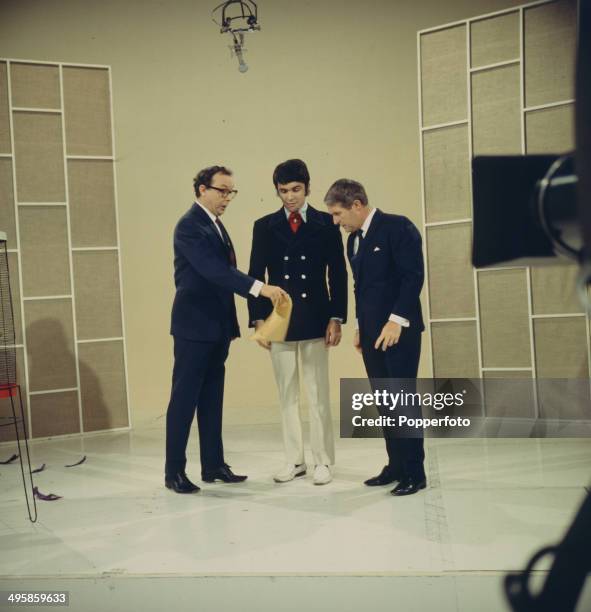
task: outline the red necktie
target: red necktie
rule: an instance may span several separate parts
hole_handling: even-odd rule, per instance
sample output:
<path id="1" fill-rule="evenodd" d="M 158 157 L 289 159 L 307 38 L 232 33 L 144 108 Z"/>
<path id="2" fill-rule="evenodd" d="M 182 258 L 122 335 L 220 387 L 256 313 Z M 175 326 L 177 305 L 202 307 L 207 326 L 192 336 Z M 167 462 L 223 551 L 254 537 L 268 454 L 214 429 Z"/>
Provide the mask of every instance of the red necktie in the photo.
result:
<path id="1" fill-rule="evenodd" d="M 302 218 L 299 212 L 291 212 L 288 219 L 291 229 L 294 234 L 298 231 L 302 223 Z"/>

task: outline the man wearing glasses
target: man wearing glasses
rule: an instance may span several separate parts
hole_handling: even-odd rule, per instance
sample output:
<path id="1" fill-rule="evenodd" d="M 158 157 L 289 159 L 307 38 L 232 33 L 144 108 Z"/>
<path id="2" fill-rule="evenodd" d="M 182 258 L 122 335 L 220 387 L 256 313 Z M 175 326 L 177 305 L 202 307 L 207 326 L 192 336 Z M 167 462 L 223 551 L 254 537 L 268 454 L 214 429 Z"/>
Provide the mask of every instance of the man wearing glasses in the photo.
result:
<path id="1" fill-rule="evenodd" d="M 171 333 L 174 339 L 174 364 L 171 395 L 166 422 L 166 447 L 165 486 L 178 493 L 192 493 L 200 489 L 187 478 L 185 471 L 187 444 L 192 421 L 196 412 L 199 433 L 202 480 L 209 483 L 218 480 L 228 483 L 243 482 L 247 477 L 234 474 L 224 460 L 222 437 L 222 414 L 225 368 L 230 342 L 240 335 L 233 294 L 267 297 L 276 305 L 286 294 L 281 288 L 265 284 L 239 271 L 236 266 L 236 256 L 229 234 L 219 219 L 236 194 L 231 171 L 223 166 L 213 166 L 201 170 L 194 179 L 195 202 L 179 221 L 174 232 L 174 264 L 176 292 L 171 316 Z"/>

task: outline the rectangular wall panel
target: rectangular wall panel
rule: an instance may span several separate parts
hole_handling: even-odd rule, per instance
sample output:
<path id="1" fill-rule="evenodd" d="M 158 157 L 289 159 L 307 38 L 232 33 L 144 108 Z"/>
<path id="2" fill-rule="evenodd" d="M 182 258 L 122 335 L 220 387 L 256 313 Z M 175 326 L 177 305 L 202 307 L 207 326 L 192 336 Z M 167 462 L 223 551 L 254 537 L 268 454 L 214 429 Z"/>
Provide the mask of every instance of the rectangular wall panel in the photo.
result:
<path id="1" fill-rule="evenodd" d="M 574 104 L 556 107 L 527 112 L 525 116 L 526 134 L 526 152 L 530 154 L 553 153 L 561 153 L 573 150 L 575 145 L 574 140 Z"/>
<path id="2" fill-rule="evenodd" d="M 531 367 L 531 347 L 529 327 L 529 316 L 526 272 L 523 268 L 514 270 L 482 271 L 478 274 L 481 333 L 483 367 Z"/>
<path id="3" fill-rule="evenodd" d="M 464 25 L 421 35 L 420 39 L 421 49 L 422 120 L 424 126 L 433 125 L 467 119 L 467 58 L 466 27 Z"/>
<path id="4" fill-rule="evenodd" d="M 557 0 L 559 1 L 524 9 L 525 97 L 526 106 L 530 107 L 574 98 L 574 66 L 576 31 L 576 0 Z"/>
<path id="5" fill-rule="evenodd" d="M 539 410 L 541 418 L 558 419 L 591 419 L 591 400 L 589 386 L 588 351 L 585 317 L 574 318 L 560 318 L 540 319 L 534 320 L 534 328 L 538 369 L 538 384 Z M 580 379 L 571 384 L 547 379 Z"/>
<path id="6" fill-rule="evenodd" d="M 109 75 L 107 69 L 102 69 L 75 67 L 64 67 L 63 71 L 64 87 L 64 100 L 67 154 L 71 155 L 111 156 L 112 152 Z"/>
<path id="7" fill-rule="evenodd" d="M 68 160 L 68 178 L 72 233 L 72 247 L 78 247 L 117 246 L 117 240 L 113 162 L 108 160 Z"/>
<path id="8" fill-rule="evenodd" d="M 558 314 L 577 313 L 584 312 L 576 291 L 578 272 L 578 265 L 561 265 L 536 268 L 532 268 L 532 301 L 534 314 Z"/>
<path id="9" fill-rule="evenodd" d="M 84 427 L 84 431 L 93 431 L 128 426 L 128 420 L 123 345 L 121 341 L 89 343 L 79 344 L 79 358 Z"/>
<path id="10" fill-rule="evenodd" d="M 519 12 L 514 12 L 477 21 L 471 23 L 471 67 L 478 67 L 506 61 L 519 59 L 520 55 L 519 42 Z"/>
<path id="11" fill-rule="evenodd" d="M 18 255 L 15 253 L 9 253 L 8 257 L 10 284 L 15 332 L 15 340 L 16 344 L 23 344 L 23 332 L 21 312 L 21 299 L 19 273 L 18 262 Z"/>
<path id="12" fill-rule="evenodd" d="M 534 330 L 536 354 L 539 378 L 589 378 L 587 354 L 587 336 L 585 319 L 581 316 L 572 318 L 560 318 L 538 319 L 534 320 Z"/>
<path id="13" fill-rule="evenodd" d="M 0 153 L 11 153 L 10 122 L 8 92 L 8 81 L 7 62 L 0 62 Z"/>
<path id="14" fill-rule="evenodd" d="M 28 411 L 27 403 L 26 382 L 24 360 L 24 350 L 21 348 L 16 348 L 16 355 L 17 382 L 21 387 L 21 396 L 23 404 L 23 409 L 26 421 Z M 13 418 L 12 407 L 10 398 L 0 398 L 0 422 L 7 423 L 6 419 Z M 15 440 L 16 436 L 15 428 L 12 424 L 0 427 L 0 442 Z M 23 424 L 22 422 L 18 424 L 18 429 L 21 440 L 24 439 L 25 427 L 28 434 L 28 423 Z M 18 396 L 13 398 L 14 408 L 18 417 L 20 418 L 20 409 L 18 400 Z"/>
<path id="15" fill-rule="evenodd" d="M 523 370 L 521 371 L 487 371 L 483 373 L 485 398 L 486 416 L 500 418 L 535 418 L 535 393 L 534 388 L 535 382 L 532 377 L 531 371 Z M 503 395 L 502 390 L 504 386 L 507 391 L 506 402 L 498 401 Z"/>
<path id="16" fill-rule="evenodd" d="M 521 121 L 520 76 L 519 67 L 514 65 L 473 73 L 472 78 L 472 107 L 473 155 L 498 154 L 521 154 Z"/>
<path id="17" fill-rule="evenodd" d="M 470 169 L 469 146 L 469 134 L 467 126 L 462 125 L 424 132 L 423 139 L 425 199 L 427 222 L 436 222 L 467 218 L 471 217 Z"/>
<path id="18" fill-rule="evenodd" d="M 118 262 L 118 253 L 114 251 L 85 251 L 74 253 L 74 273 L 76 293 L 76 310 L 78 339 L 92 339 L 118 337 L 123 335 L 122 330 Z"/>
<path id="19" fill-rule="evenodd" d="M 17 186 L 19 202 L 65 202 L 65 189 L 63 147 L 61 118 L 59 114 L 24 112 L 15 112 L 13 116 L 14 122 Z"/>
<path id="20" fill-rule="evenodd" d="M 61 109 L 59 74 L 58 66 L 22 63 L 11 63 L 11 80 L 12 102 L 14 107 L 53 109 Z"/>
<path id="21" fill-rule="evenodd" d="M 12 160 L 8 158 L 0 158 L 0 229 L 7 234 L 7 249 L 13 249 L 17 247 L 16 232 L 14 197 L 13 183 Z"/>
<path id="22" fill-rule="evenodd" d="M 473 271 L 470 259 L 471 231 L 471 225 L 466 223 L 427 228 L 428 254 L 428 275 L 431 319 L 470 317 L 475 316 L 475 305 Z"/>
<path id="23" fill-rule="evenodd" d="M 36 395 L 31 396 L 30 404 L 31 408 L 32 435 L 36 438 L 76 433 L 80 432 L 80 419 L 78 397 L 77 391 L 62 392 Z"/>
<path id="24" fill-rule="evenodd" d="M 434 374 L 435 378 L 476 378 L 480 376 L 478 357 L 476 322 L 445 322 L 432 324 L 431 329 L 433 350 Z"/>
<path id="25" fill-rule="evenodd" d="M 42 391 L 77 387 L 72 309 L 71 300 L 67 299 L 55 300 L 29 301 L 25 303 L 25 330 L 27 342 L 28 363 L 29 369 L 29 383 L 31 391 Z"/>
<path id="26" fill-rule="evenodd" d="M 23 269 L 23 293 L 25 297 L 42 297 L 56 295 L 69 295 L 71 291 L 68 248 L 67 220 L 65 207 L 26 206 L 19 208 L 19 218 L 21 241 L 21 258 Z"/>

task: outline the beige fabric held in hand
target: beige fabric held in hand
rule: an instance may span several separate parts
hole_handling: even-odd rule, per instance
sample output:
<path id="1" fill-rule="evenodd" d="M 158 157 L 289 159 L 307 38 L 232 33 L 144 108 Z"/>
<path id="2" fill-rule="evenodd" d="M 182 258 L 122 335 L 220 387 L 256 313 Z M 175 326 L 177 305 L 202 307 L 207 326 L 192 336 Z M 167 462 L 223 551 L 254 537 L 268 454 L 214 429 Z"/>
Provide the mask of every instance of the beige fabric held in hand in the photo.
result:
<path id="1" fill-rule="evenodd" d="M 291 316 L 292 308 L 292 299 L 288 296 L 275 306 L 272 312 L 259 328 L 250 338 L 252 340 L 261 340 L 269 342 L 283 342 L 286 336 Z"/>

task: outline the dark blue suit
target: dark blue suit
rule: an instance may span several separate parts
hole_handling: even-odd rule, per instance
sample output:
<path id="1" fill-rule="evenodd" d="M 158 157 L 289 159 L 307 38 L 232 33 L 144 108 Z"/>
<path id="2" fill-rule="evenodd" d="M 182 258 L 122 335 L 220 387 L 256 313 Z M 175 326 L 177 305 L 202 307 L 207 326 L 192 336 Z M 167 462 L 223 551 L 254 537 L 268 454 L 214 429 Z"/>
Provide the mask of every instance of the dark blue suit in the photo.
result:
<path id="1" fill-rule="evenodd" d="M 165 471 L 169 476 L 186 468 L 186 448 L 192 421 L 196 410 L 199 433 L 202 470 L 215 470 L 224 464 L 222 437 L 222 416 L 225 364 L 231 339 L 240 336 L 234 300 L 234 292 L 246 298 L 255 280 L 239 271 L 231 263 L 233 246 L 224 242 L 213 222 L 201 207 L 195 203 L 179 221 L 174 232 L 174 262 L 176 293 L 172 310 L 171 333 L 174 338 L 174 365 L 171 396 L 167 414 L 166 459 Z"/>
<path id="2" fill-rule="evenodd" d="M 424 267 L 420 234 L 412 222 L 405 217 L 376 210 L 365 237 L 360 242 L 358 250 L 354 255 L 355 234 L 350 235 L 347 244 L 347 252 L 355 282 L 356 316 L 358 320 L 362 352 L 366 370 L 369 378 L 403 378 L 416 379 L 420 354 L 421 336 L 424 326 L 419 298 L 424 279 Z M 390 468 L 397 474 L 421 480 L 425 477 L 423 438 L 393 438 L 385 436 Z M 410 325 L 407 329 L 403 327 L 399 342 L 385 351 L 375 349 L 374 345 L 391 313 L 409 320 Z M 387 417 L 392 415 L 386 410 Z"/>

